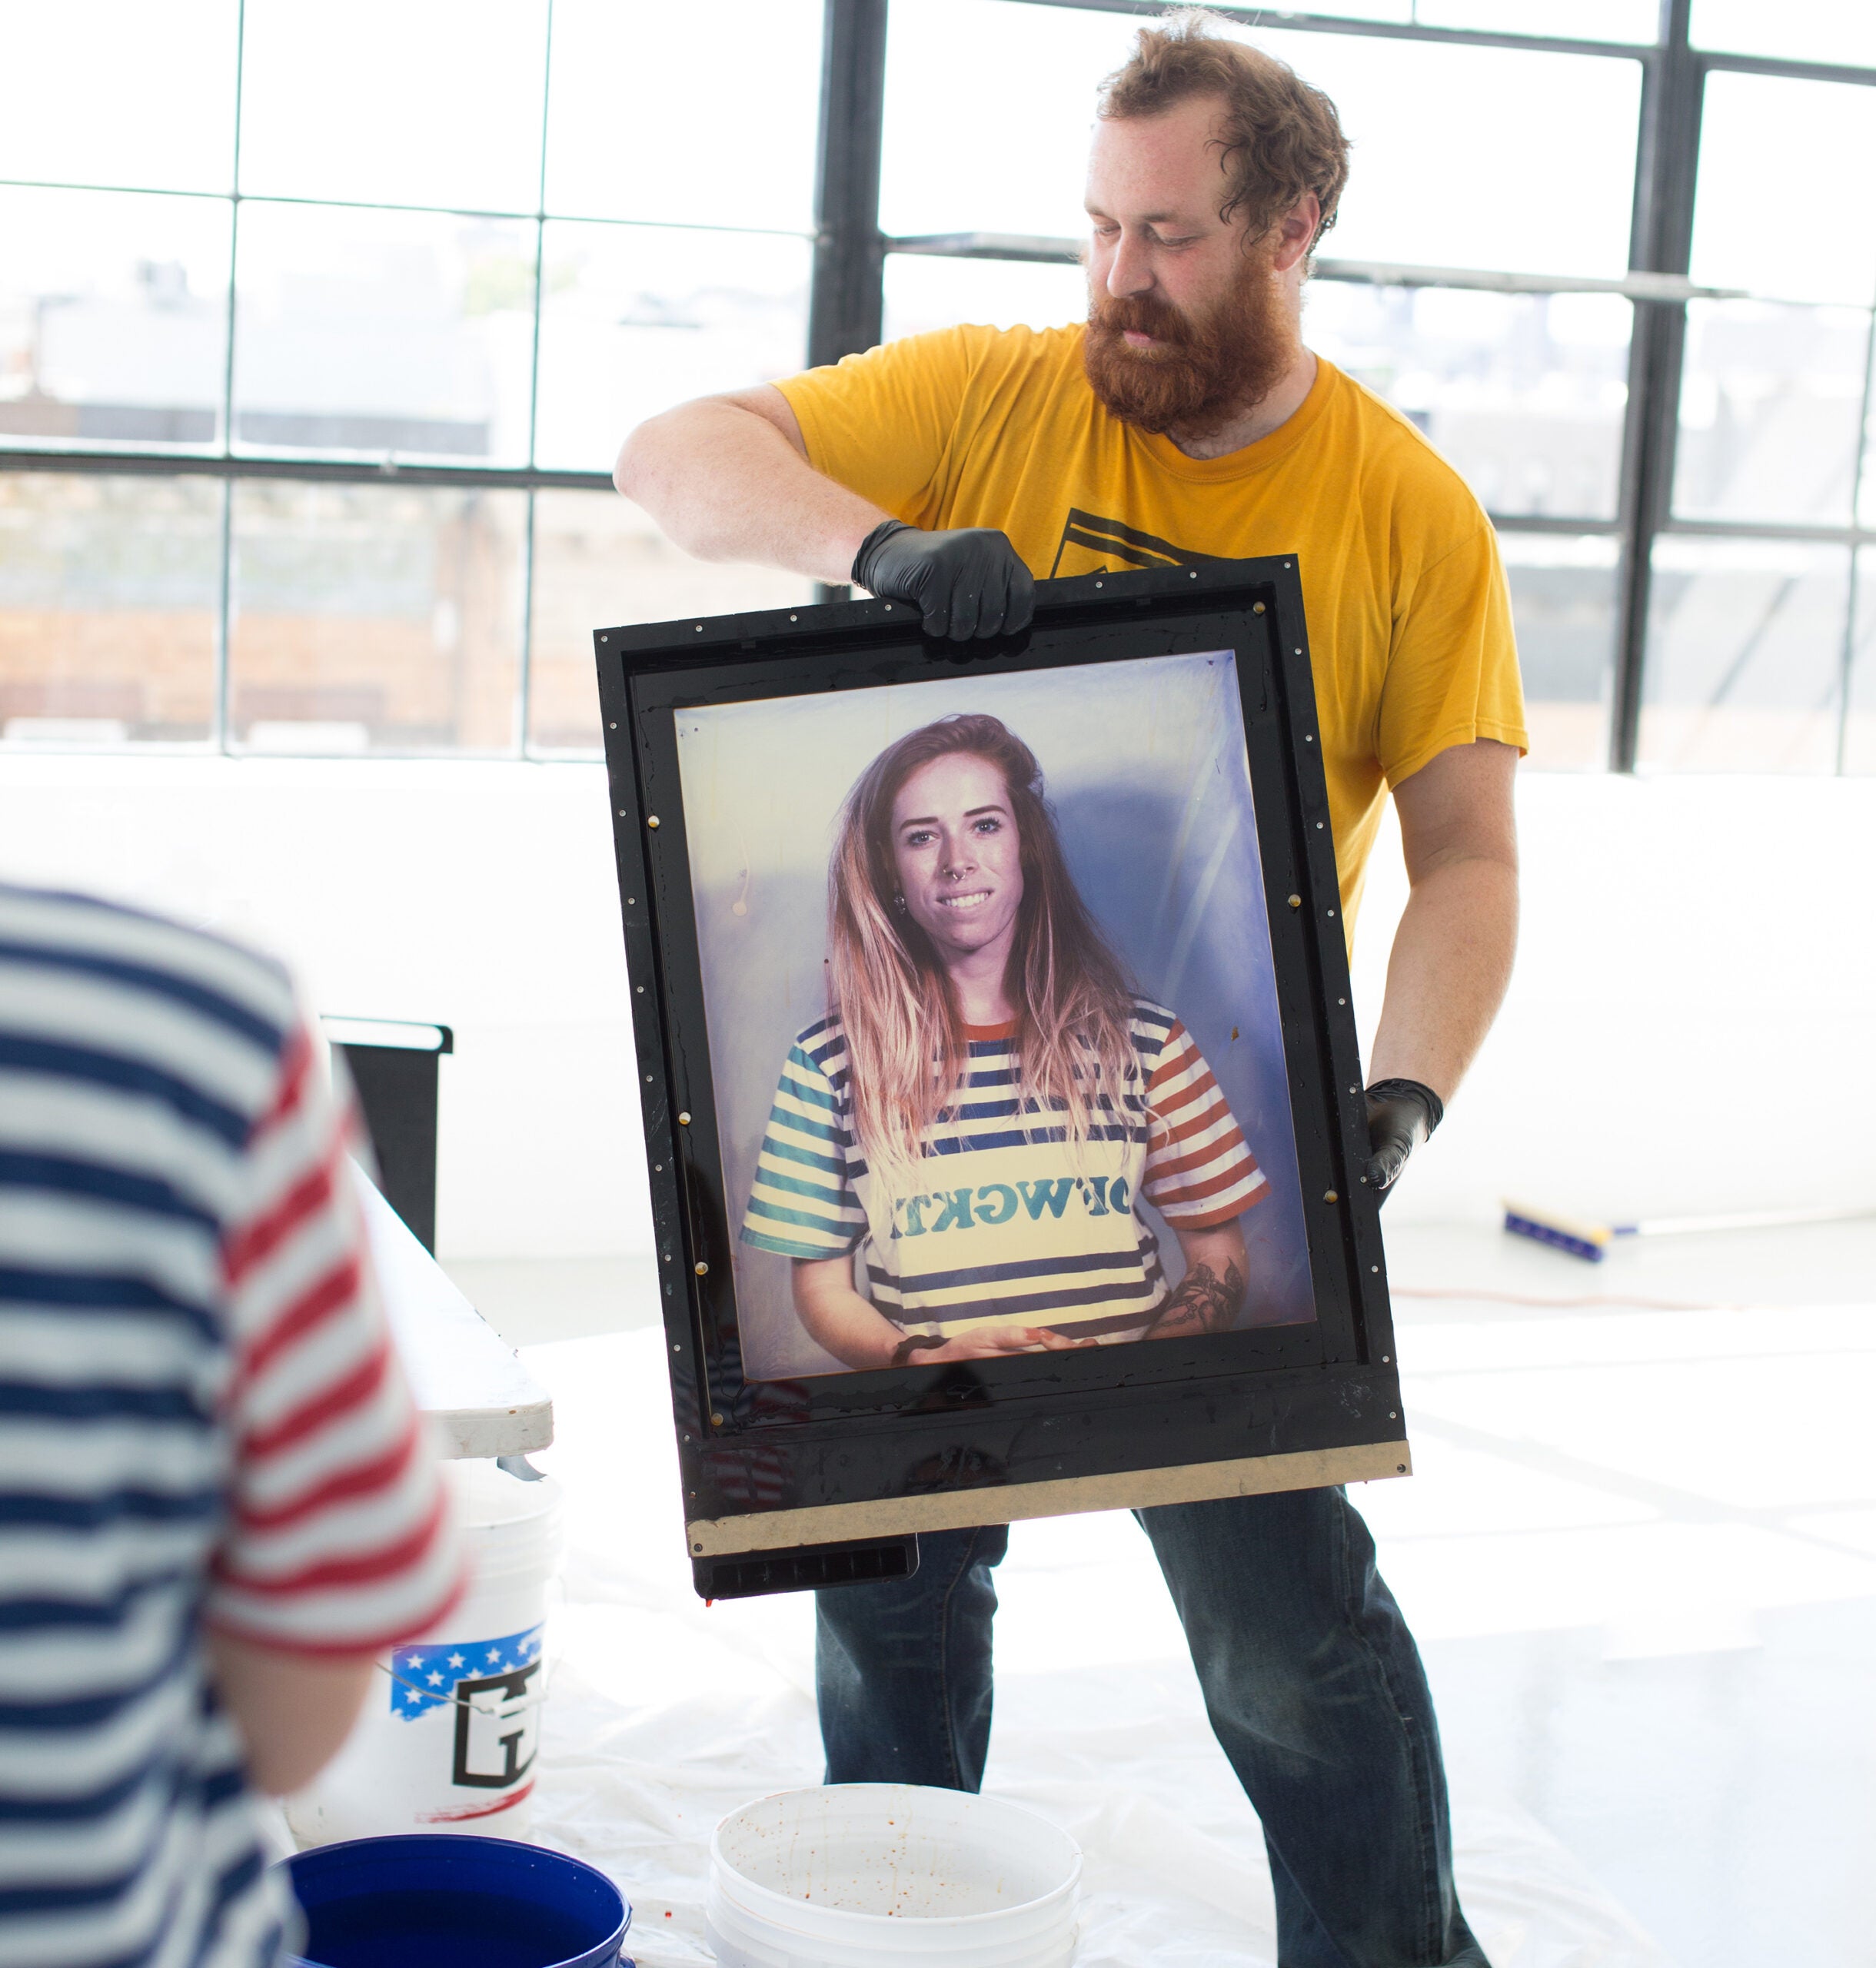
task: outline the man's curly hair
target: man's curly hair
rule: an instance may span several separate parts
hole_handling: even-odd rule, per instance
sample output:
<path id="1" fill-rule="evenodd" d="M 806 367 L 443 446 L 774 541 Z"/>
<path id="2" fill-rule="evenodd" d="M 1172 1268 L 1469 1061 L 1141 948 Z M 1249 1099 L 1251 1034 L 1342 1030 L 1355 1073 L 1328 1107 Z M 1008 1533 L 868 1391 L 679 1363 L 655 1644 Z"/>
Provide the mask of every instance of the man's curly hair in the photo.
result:
<path id="1" fill-rule="evenodd" d="M 1182 8 L 1139 32 L 1131 59 L 1103 84 L 1098 114 L 1109 121 L 1153 117 L 1195 98 L 1214 97 L 1221 101 L 1221 159 L 1229 189 L 1219 216 L 1227 223 L 1241 216 L 1250 241 L 1259 240 L 1307 192 L 1316 194 L 1322 214 L 1311 249 L 1333 223 L 1348 173 L 1349 145 L 1331 98 L 1300 79 L 1286 64 L 1229 35 L 1226 21 L 1200 8 Z"/>

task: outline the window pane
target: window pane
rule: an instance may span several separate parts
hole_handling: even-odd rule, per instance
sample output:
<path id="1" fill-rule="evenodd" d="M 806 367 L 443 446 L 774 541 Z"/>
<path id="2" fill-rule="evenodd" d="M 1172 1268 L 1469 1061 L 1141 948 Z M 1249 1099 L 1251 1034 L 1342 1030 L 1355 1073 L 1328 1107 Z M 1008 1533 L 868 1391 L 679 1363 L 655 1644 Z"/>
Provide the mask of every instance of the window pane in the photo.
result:
<path id="1" fill-rule="evenodd" d="M 1876 773 L 1876 549 L 1864 548 L 1858 556 L 1855 627 L 1843 748 L 1843 770 L 1859 774 Z"/>
<path id="2" fill-rule="evenodd" d="M 457 462 L 520 465 L 527 462 L 535 235 L 532 223 L 250 203 L 242 208 L 238 251 L 234 437 L 240 449 L 440 457 Z"/>
<path id="3" fill-rule="evenodd" d="M 232 739 L 256 750 L 317 753 L 503 751 L 513 746 L 518 688 L 525 493 L 331 485 L 248 480 L 235 484 L 230 636 Z"/>
<path id="4" fill-rule="evenodd" d="M 1642 70 L 1639 62 L 1289 33 L 1250 35 L 1334 98 L 1355 148 L 1341 218 L 1322 244 L 1325 257 L 1616 278 L 1627 269 Z M 1432 103 L 1449 105 L 1452 114 L 1429 115 Z"/>
<path id="5" fill-rule="evenodd" d="M 1326 250 L 1340 257 L 1613 276 L 1626 268 L 1641 76 L 1638 62 L 1431 45 L 1352 35 L 1261 29 L 1246 35 L 1332 97 L 1356 149 L 1349 189 Z M 987 0 L 896 0 L 891 14 L 881 223 L 893 235 L 975 230 L 1079 235 L 1086 148 L 1097 82 L 1127 58 L 1134 25 L 1123 17 Z M 955 115 L 959 101 L 973 105 L 968 142 Z M 1429 118 L 1429 102 L 1452 105 L 1455 114 Z"/>
<path id="6" fill-rule="evenodd" d="M 1453 289 L 1383 288 L 1319 279 L 1307 291 L 1304 333 L 1309 344 L 1406 413 L 1470 483 L 1483 504 L 1498 514 L 1605 517 L 1616 512 L 1632 306 L 1619 297 L 1598 295 L 1521 296 Z"/>
<path id="7" fill-rule="evenodd" d="M 58 5 L 16 5 L 6 9 L 3 38 L 8 84 L 0 122 L 0 178 L 222 193 L 232 188 L 238 0 L 59 0 Z"/>
<path id="8" fill-rule="evenodd" d="M 889 236 L 974 230 L 1077 237 L 1086 229 L 1083 204 L 1088 141 L 1099 81 L 1125 62 L 1138 23 L 1103 12 L 1006 4 L 1006 0 L 896 0 L 890 9 L 880 221 Z M 972 105 L 967 124 L 957 113 L 962 102 Z"/>
<path id="9" fill-rule="evenodd" d="M 1618 543 L 1610 537 L 1523 534 L 1507 529 L 1500 534 L 1500 548 L 1506 568 L 1525 689 L 1533 769 L 1593 770 L 1605 763 L 1617 605 Z"/>
<path id="10" fill-rule="evenodd" d="M 610 625 L 800 606 L 813 600 L 813 584 L 800 577 L 769 568 L 701 563 L 689 558 L 665 539 L 642 509 L 612 494 L 544 493 L 536 494 L 530 745 L 534 750 L 598 753 L 600 740 L 595 672 L 594 631 Z"/>
<path id="11" fill-rule="evenodd" d="M 707 85 L 699 84 L 697 16 L 653 0 L 555 0 L 545 204 L 556 214 L 807 231 L 812 226 L 821 52 L 821 0 L 716 0 L 710 10 Z"/>
<path id="12" fill-rule="evenodd" d="M 1746 302 L 1690 304 L 1675 483 L 1675 510 L 1687 517 L 1838 524 L 1849 520 L 1869 345 L 1869 317 L 1864 312 Z"/>
<path id="13" fill-rule="evenodd" d="M 222 486 L 215 480 L 28 472 L 0 476 L 0 739 L 96 746 L 139 740 L 200 742 L 211 736 L 214 710 L 215 619 L 219 594 Z"/>
<path id="14" fill-rule="evenodd" d="M 684 399 L 787 376 L 803 365 L 810 248 L 806 240 L 782 236 L 550 221 L 546 231 L 536 462 L 544 468 L 610 470 L 623 437 L 644 418 Z"/>
<path id="15" fill-rule="evenodd" d="M 0 188 L 0 442 L 62 448 L 95 444 L 211 447 L 218 443 L 224 382 L 231 207 L 219 199 Z"/>
<path id="16" fill-rule="evenodd" d="M 1420 25 L 1583 40 L 1653 44 L 1658 40 L 1660 17 L 1659 0 L 1419 0 L 1415 18 Z"/>
<path id="17" fill-rule="evenodd" d="M 1006 327 L 1018 325 L 1046 327 L 1083 321 L 1086 313 L 1086 278 L 1079 266 L 966 260 L 894 254 L 886 259 L 884 289 L 884 337 L 888 341 L 963 323 Z"/>
<path id="18" fill-rule="evenodd" d="M 531 213 L 538 208 L 547 0 L 245 0 L 240 188 L 245 194 Z"/>
<path id="19" fill-rule="evenodd" d="M 1848 195 L 1854 187 L 1876 181 L 1876 88 L 1717 71 L 1708 75 L 1705 93 L 1691 265 L 1696 282 L 1790 298 L 1867 307 L 1876 290 L 1876 230 L 1863 221 L 1861 198 Z M 1768 165 L 1780 148 L 1801 144 L 1807 194 L 1794 196 L 1789 175 Z"/>
<path id="20" fill-rule="evenodd" d="M 1656 541 L 1639 753 L 1643 765 L 1665 770 L 1829 772 L 1835 768 L 1849 557 L 1847 549 L 1794 542 L 1664 537 Z"/>
<path id="21" fill-rule="evenodd" d="M 1866 0 L 1782 0 L 1775 7 L 1764 0 L 1692 0 L 1691 38 L 1695 45 L 1793 60 L 1876 67 L 1876 21 Z"/>

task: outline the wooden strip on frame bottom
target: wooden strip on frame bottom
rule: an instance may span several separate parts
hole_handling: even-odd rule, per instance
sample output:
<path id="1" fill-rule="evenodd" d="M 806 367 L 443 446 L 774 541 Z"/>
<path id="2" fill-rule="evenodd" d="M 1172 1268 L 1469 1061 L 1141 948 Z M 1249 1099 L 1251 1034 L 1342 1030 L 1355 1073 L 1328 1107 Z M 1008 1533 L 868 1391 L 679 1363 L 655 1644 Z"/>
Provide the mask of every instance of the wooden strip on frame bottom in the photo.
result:
<path id="1" fill-rule="evenodd" d="M 1392 1478 L 1411 1473 L 1410 1451 L 1403 1441 L 887 1499 L 690 1521 L 686 1528 L 691 1555 L 713 1556 L 1010 1522 L 1048 1516 L 1124 1509 Z"/>

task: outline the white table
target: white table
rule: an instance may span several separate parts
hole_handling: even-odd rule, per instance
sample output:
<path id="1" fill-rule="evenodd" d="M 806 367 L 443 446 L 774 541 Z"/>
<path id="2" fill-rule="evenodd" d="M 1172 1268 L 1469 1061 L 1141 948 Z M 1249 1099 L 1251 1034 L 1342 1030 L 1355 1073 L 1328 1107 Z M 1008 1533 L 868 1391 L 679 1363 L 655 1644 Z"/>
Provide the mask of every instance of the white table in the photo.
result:
<path id="1" fill-rule="evenodd" d="M 517 1456 L 549 1446 L 554 1437 L 551 1400 L 394 1212 L 365 1174 L 354 1164 L 353 1172 L 364 1217 L 371 1251 L 394 1341 L 420 1408 L 430 1417 L 447 1459 Z"/>

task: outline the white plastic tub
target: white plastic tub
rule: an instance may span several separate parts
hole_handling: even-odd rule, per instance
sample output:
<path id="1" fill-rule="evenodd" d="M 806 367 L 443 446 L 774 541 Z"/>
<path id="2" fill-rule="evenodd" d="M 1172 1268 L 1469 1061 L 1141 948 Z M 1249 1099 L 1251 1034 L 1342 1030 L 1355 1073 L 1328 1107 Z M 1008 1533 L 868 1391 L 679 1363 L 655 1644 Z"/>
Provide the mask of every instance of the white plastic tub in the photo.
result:
<path id="1" fill-rule="evenodd" d="M 436 1629 L 381 1658 L 362 1714 L 338 1755 L 307 1790 L 285 1800 L 287 1822 L 301 1846 L 405 1833 L 457 1831 L 525 1838 L 547 1667 L 541 1649 L 547 1587 L 560 1555 L 560 1490 L 550 1478 L 528 1481 L 505 1474 L 491 1460 L 444 1463 L 470 1564 L 465 1596 Z"/>
<path id="2" fill-rule="evenodd" d="M 923 1968 L 1066 1968 L 1073 1956 L 1081 1855 L 1073 1839 L 1042 1818 L 1005 1803 L 947 1790 L 883 1784 L 825 1787 L 780 1793 L 730 1813 L 713 1833 L 706 1902 L 707 1930 L 720 1968 L 876 1968 L 903 1961 Z"/>

